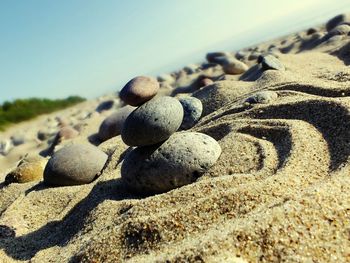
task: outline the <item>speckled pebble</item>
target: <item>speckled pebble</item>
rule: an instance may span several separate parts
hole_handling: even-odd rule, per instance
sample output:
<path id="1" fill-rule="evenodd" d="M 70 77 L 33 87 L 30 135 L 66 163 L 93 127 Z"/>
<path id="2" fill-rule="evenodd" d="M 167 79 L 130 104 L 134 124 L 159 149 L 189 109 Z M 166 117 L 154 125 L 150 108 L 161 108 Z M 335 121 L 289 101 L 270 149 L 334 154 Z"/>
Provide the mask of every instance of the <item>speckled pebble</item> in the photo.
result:
<path id="1" fill-rule="evenodd" d="M 124 182 L 129 189 L 140 194 L 161 193 L 189 184 L 195 181 L 215 163 L 221 154 L 221 147 L 214 139 L 207 135 L 195 132 L 181 132 L 173 134 L 167 141 L 159 145 L 156 145 L 143 147 L 139 147 L 133 150 L 125 157 L 121 170 L 121 175 Z"/>
<path id="2" fill-rule="evenodd" d="M 107 155 L 96 147 L 89 144 L 74 144 L 65 147 L 55 152 L 46 165 L 44 172 L 44 183 L 50 185 L 62 186 L 77 185 L 89 183 L 94 180 L 96 176 L 101 172 L 107 160 Z"/>
<path id="3" fill-rule="evenodd" d="M 143 76 L 138 76 L 129 81 L 122 89 L 119 94 L 120 99 L 124 101 L 126 103 L 132 106 L 138 106 L 144 103 L 154 97 L 157 93 L 159 89 L 159 84 L 157 80 L 155 78 Z"/>
<path id="4" fill-rule="evenodd" d="M 276 99 L 277 99 L 278 95 L 276 92 L 272 91 L 261 91 L 254 94 L 246 99 L 245 102 L 252 104 L 261 103 L 263 104 L 268 103 Z"/>
<path id="5" fill-rule="evenodd" d="M 199 120 L 202 114 L 203 108 L 202 102 L 198 99 L 193 97 L 184 97 L 179 99 L 179 100 L 182 105 L 184 112 L 184 116 L 180 128 L 184 130 L 192 128 Z"/>
<path id="6" fill-rule="evenodd" d="M 180 126 L 183 119 L 183 108 L 180 102 L 174 98 L 166 96 L 162 97 L 156 97 L 142 105 L 132 112 L 125 121 L 122 131 L 122 139 L 124 143 L 130 146 L 142 146 L 155 144 L 165 140 L 171 136 Z"/>
<path id="7" fill-rule="evenodd" d="M 266 55 L 262 57 L 261 61 L 261 65 L 263 70 L 285 70 L 285 68 L 281 61 L 274 56 L 272 55 Z"/>
<path id="8" fill-rule="evenodd" d="M 15 183 L 25 183 L 33 181 L 41 181 L 43 178 L 43 173 L 47 160 L 41 156 L 37 155 L 38 156 L 27 156 L 20 161 L 17 167 L 6 176 L 5 181 L 6 184 Z"/>

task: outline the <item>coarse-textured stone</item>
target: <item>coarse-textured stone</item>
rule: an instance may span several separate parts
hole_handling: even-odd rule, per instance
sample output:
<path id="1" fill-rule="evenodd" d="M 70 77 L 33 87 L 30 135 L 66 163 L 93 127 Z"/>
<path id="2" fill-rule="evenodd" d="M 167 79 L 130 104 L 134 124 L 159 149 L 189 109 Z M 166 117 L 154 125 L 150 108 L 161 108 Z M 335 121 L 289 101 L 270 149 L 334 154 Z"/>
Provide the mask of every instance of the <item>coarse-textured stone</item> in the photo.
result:
<path id="1" fill-rule="evenodd" d="M 207 135 L 195 132 L 180 132 L 175 134 L 162 144 L 136 148 L 126 155 L 121 170 L 121 175 L 123 180 L 129 189 L 141 194 L 160 193 L 174 189 L 193 182 L 211 167 L 217 160 L 221 153 L 221 147 L 214 139 Z"/>

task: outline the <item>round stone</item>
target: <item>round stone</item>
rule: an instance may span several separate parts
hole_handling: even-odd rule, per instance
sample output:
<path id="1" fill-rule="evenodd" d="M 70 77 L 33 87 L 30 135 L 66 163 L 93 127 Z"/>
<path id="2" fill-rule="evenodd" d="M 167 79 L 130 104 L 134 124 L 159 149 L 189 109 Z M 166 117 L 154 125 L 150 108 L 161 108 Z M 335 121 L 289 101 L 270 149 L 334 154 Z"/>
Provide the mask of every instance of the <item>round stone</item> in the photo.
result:
<path id="1" fill-rule="evenodd" d="M 284 65 L 280 62 L 281 61 L 272 55 L 266 55 L 261 58 L 261 65 L 263 70 L 285 70 L 285 69 Z"/>
<path id="2" fill-rule="evenodd" d="M 169 138 L 172 134 L 178 130 L 182 122 L 184 113 L 181 103 L 176 98 L 165 96 L 163 97 L 156 97 L 142 105 L 132 112 L 127 118 L 124 123 L 121 135 L 124 143 L 130 146 L 142 146 L 155 144 L 163 141 Z"/>
<path id="3" fill-rule="evenodd" d="M 233 57 L 229 57 L 231 58 L 225 58 L 222 62 L 223 69 L 226 74 L 230 74 L 234 75 L 237 74 L 241 74 L 247 71 L 249 68 L 246 64 Z"/>
<path id="4" fill-rule="evenodd" d="M 261 91 L 254 94 L 246 99 L 245 102 L 252 104 L 260 103 L 265 104 L 270 102 L 276 99 L 277 99 L 278 95 L 276 92 L 272 91 Z"/>
<path id="5" fill-rule="evenodd" d="M 106 100 L 108 101 L 104 101 L 99 104 L 96 109 L 97 112 L 102 112 L 108 110 L 109 110 L 113 107 L 114 103 L 114 100 Z"/>
<path id="6" fill-rule="evenodd" d="M 202 87 L 210 85 L 214 83 L 214 81 L 212 79 L 208 78 L 203 78 L 201 81 L 200 86 Z"/>
<path id="7" fill-rule="evenodd" d="M 136 148 L 127 154 L 122 165 L 121 172 L 121 176 L 127 187 L 131 190 L 141 194 L 162 193 L 182 186 L 194 182 L 216 162 L 221 153 L 221 148 L 217 141 L 209 136 L 201 133 L 193 132 L 180 132 L 174 134 L 166 141 L 163 144 Z"/>
<path id="8" fill-rule="evenodd" d="M 121 134 L 122 128 L 126 119 L 134 109 L 136 108 L 128 105 L 126 106 L 121 108 L 116 112 L 107 117 L 101 124 L 99 128 L 98 135 L 99 139 L 103 141 L 104 141 Z"/>
<path id="9" fill-rule="evenodd" d="M 25 143 L 26 139 L 24 135 L 25 134 L 14 134 L 16 135 L 12 135 L 10 139 L 11 139 L 13 145 L 16 146 L 20 145 L 24 143 Z"/>
<path id="10" fill-rule="evenodd" d="M 154 97 L 157 93 L 159 89 L 159 84 L 157 80 L 151 77 L 142 76 L 138 76 L 129 81 L 122 89 L 119 94 L 121 100 L 122 100 L 126 103 L 132 106 L 138 106 L 149 100 Z"/>
<path id="11" fill-rule="evenodd" d="M 27 156 L 21 160 L 17 167 L 6 176 L 5 181 L 6 184 L 15 183 L 25 183 L 33 181 L 41 181 L 43 177 L 43 173 L 47 160 L 39 155 L 34 155 L 36 156 Z"/>
<path id="12" fill-rule="evenodd" d="M 184 97 L 179 99 L 179 100 L 182 105 L 184 111 L 184 115 L 183 120 L 181 124 L 180 129 L 186 130 L 192 128 L 199 120 L 202 114 L 203 109 L 202 102 L 198 99 L 194 97 Z"/>
<path id="13" fill-rule="evenodd" d="M 89 183 L 94 180 L 97 175 L 101 172 L 107 160 L 107 155 L 96 147 L 88 144 L 72 144 L 61 149 L 54 153 L 53 155 L 49 160 L 44 171 L 44 182 L 49 185 L 64 186 L 77 185 Z"/>
<path id="14" fill-rule="evenodd" d="M 211 52 L 206 54 L 206 58 L 209 63 L 217 63 L 221 64 L 219 62 L 221 61 L 222 57 L 230 57 L 232 54 L 228 52 Z"/>

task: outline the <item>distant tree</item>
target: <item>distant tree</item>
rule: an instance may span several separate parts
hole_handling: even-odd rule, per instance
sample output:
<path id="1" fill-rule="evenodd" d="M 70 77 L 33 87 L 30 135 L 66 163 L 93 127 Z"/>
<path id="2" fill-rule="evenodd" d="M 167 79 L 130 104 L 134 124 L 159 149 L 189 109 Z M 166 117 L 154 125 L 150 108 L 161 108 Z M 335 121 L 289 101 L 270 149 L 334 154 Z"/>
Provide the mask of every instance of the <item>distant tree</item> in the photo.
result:
<path id="1" fill-rule="evenodd" d="M 35 98 L 23 99 L 17 99 L 12 102 L 6 101 L 0 106 L 0 130 L 3 130 L 8 124 L 16 123 L 33 118 L 41 114 L 50 113 L 54 111 L 62 109 L 71 106 L 86 100 L 84 98 L 77 96 L 70 96 L 65 99 L 55 99 L 57 100 Z"/>

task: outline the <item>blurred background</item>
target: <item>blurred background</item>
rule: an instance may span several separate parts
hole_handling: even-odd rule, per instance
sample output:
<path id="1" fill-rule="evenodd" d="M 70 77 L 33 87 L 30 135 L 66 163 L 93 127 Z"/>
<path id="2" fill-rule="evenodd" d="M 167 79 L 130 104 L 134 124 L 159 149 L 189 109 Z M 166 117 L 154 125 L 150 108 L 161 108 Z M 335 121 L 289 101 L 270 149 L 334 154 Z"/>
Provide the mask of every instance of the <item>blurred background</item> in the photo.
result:
<path id="1" fill-rule="evenodd" d="M 299 0 L 293 1 L 265 0 L 261 1 L 251 0 L 240 1 L 232 0 L 159 0 L 137 1 L 106 0 L 102 1 L 84 0 L 39 1 L 35 0 L 21 1 L 4 1 L 0 2 L 0 103 L 9 100 L 32 97 L 61 98 L 74 95 L 90 98 L 119 90 L 131 78 L 137 75 L 156 75 L 172 71 L 191 63 L 204 61 L 206 52 L 225 50 L 232 51 L 306 28 L 325 21 L 333 16 L 350 10 L 349 0 Z"/>

